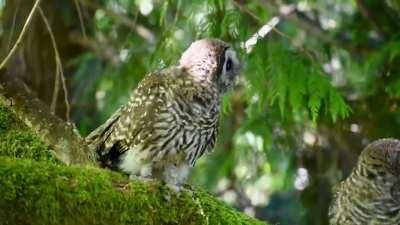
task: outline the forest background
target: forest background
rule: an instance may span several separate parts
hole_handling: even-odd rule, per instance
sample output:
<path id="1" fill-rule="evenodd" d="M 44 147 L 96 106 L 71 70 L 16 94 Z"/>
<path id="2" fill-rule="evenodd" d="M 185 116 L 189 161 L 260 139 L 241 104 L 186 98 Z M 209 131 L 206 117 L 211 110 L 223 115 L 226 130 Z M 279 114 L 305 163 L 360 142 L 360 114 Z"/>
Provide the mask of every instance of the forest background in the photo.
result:
<path id="1" fill-rule="evenodd" d="M 103 122 L 121 105 L 125 103 L 138 82 L 148 73 L 176 63 L 182 52 L 194 40 L 205 37 L 215 37 L 232 43 L 245 63 L 238 85 L 224 99 L 219 140 L 214 153 L 202 158 L 197 164 L 189 183 L 204 189 L 245 213 L 273 224 L 327 224 L 327 213 L 334 185 L 347 176 L 355 164 L 360 151 L 371 141 L 384 137 L 397 137 L 400 132 L 400 31 L 400 3 L 396 0 L 310 0 L 298 1 L 276 0 L 204 0 L 185 1 L 159 0 L 42 0 L 41 12 L 34 17 L 21 44 L 7 66 L 7 71 L 23 80 L 40 100 L 46 103 L 58 117 L 74 122 L 83 137 Z M 0 0 L 0 60 L 7 55 L 21 31 L 34 2 L 30 0 Z M 241 44 L 276 15 L 282 21 L 247 54 L 241 48 Z"/>

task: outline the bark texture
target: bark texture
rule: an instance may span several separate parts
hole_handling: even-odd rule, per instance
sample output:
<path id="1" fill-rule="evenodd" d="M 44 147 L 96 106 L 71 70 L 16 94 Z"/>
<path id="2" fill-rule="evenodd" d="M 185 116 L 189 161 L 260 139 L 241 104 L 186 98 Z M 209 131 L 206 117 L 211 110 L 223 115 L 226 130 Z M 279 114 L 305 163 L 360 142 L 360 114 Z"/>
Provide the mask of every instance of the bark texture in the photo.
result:
<path id="1" fill-rule="evenodd" d="M 9 105 L 13 112 L 44 142 L 54 151 L 56 157 L 67 165 L 72 164 L 81 164 L 94 162 L 95 157 L 85 142 L 75 130 L 71 124 L 65 122 L 51 113 L 49 108 L 37 98 L 34 95 L 24 83 L 15 76 L 0 71 L 0 94 Z"/>

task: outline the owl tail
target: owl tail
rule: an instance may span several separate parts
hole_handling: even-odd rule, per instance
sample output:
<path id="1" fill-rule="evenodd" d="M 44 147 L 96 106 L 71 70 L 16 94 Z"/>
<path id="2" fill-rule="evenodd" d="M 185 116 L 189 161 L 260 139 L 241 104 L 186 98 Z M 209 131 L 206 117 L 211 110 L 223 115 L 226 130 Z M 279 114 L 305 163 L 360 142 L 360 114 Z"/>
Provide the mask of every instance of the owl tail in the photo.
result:
<path id="1" fill-rule="evenodd" d="M 104 144 L 104 143 L 112 132 L 114 127 L 114 126 L 119 119 L 120 117 L 121 107 L 103 124 L 91 132 L 85 139 L 85 140 L 88 144 L 94 146 L 98 151 L 100 146 Z"/>

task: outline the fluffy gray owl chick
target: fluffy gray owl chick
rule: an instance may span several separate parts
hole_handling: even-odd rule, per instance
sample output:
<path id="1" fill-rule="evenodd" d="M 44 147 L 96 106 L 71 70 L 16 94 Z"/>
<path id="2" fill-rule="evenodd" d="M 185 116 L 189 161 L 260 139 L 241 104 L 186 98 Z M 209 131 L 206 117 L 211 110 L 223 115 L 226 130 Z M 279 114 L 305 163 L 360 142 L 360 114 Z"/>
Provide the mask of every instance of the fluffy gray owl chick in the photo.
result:
<path id="1" fill-rule="evenodd" d="M 330 208 L 329 215 L 331 225 L 400 225 L 400 141 L 395 139 L 382 139 L 372 143 L 365 148 L 361 154 L 356 166 L 348 178 L 337 187 L 333 202 Z"/>
<path id="2" fill-rule="evenodd" d="M 187 176 L 190 168 L 195 165 L 197 159 L 207 151 L 211 151 L 214 147 L 218 131 L 220 106 L 222 97 L 227 90 L 233 85 L 234 79 L 240 72 L 241 64 L 234 50 L 225 42 L 215 39 L 203 39 L 195 42 L 183 53 L 177 65 L 148 75 L 142 80 L 132 94 L 128 103 L 119 108 L 106 122 L 91 133 L 86 139 L 97 151 L 99 155 L 99 159 L 104 166 L 121 170 L 131 175 L 147 178 L 156 178 L 175 185 L 182 184 Z"/>

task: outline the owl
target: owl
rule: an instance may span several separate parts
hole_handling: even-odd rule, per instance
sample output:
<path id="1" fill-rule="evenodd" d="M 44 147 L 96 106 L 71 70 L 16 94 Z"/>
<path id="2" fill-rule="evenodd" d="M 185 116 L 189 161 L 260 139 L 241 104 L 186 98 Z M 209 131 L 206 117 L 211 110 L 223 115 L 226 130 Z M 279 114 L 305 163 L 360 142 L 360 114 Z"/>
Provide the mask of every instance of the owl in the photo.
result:
<path id="1" fill-rule="evenodd" d="M 183 53 L 178 63 L 168 68 L 148 74 L 138 85 L 137 89 L 133 91 L 127 104 L 121 107 L 102 125 L 89 134 L 86 139 L 92 147 L 96 149 L 100 163 L 104 166 L 123 171 L 133 177 L 161 179 L 169 184 L 180 185 L 184 182 L 195 163 L 204 153 L 213 151 L 218 131 L 221 100 L 224 94 L 233 86 L 235 78 L 240 72 L 242 65 L 235 51 L 226 43 L 217 39 L 203 39 L 192 43 L 188 49 Z"/>
<path id="2" fill-rule="evenodd" d="M 337 188 L 333 201 L 329 211 L 330 225 L 396 225 L 400 224 L 400 141 L 395 139 L 381 139 L 370 144 L 361 154 L 356 166 L 348 178 L 341 183 Z"/>

